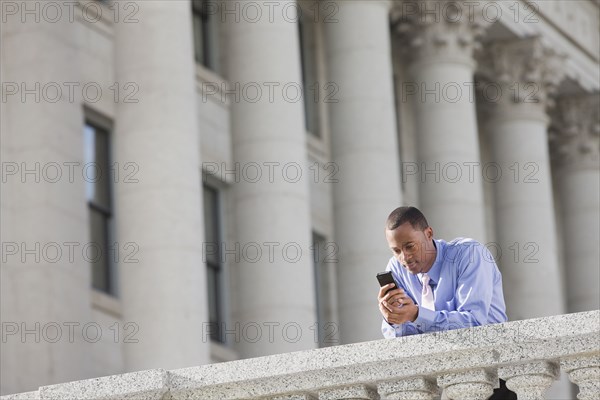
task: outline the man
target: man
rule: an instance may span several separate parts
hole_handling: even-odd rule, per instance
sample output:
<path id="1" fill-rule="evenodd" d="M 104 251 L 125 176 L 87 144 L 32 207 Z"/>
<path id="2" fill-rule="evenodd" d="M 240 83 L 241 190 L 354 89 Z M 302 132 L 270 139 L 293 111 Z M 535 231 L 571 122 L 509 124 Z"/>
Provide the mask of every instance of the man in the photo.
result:
<path id="1" fill-rule="evenodd" d="M 459 238 L 448 242 L 433 238 L 433 230 L 422 213 L 415 207 L 399 207 L 392 212 L 387 219 L 385 233 L 388 244 L 393 254 L 385 271 L 391 271 L 398 288 L 391 290 L 392 283 L 379 289 L 378 299 L 380 312 L 383 316 L 382 331 L 385 338 L 463 328 L 507 321 L 503 295 L 501 275 L 489 251 L 481 244 L 471 239 Z M 500 387 L 490 399 L 517 400 L 516 394 L 505 388 L 504 380 L 500 380 Z"/>

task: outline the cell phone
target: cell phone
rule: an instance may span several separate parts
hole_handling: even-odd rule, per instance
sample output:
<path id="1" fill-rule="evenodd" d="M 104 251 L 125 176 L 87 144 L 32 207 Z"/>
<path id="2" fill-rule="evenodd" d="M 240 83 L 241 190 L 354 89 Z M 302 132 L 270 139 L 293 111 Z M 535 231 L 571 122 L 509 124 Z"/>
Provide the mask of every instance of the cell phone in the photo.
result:
<path id="1" fill-rule="evenodd" d="M 391 283 L 395 286 L 387 290 L 392 290 L 397 288 L 397 286 L 395 282 L 391 271 L 386 271 L 388 272 L 381 272 L 376 275 L 377 279 L 378 280 L 381 287 Z"/>

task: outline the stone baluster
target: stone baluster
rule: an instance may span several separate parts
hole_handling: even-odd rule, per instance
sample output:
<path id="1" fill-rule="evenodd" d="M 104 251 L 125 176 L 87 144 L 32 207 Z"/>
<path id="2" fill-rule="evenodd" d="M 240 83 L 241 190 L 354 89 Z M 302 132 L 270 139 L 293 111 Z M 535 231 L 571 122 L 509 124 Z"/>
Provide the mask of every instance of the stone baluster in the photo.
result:
<path id="1" fill-rule="evenodd" d="M 600 391 L 600 353 L 599 353 L 588 356 L 572 357 L 562 359 L 560 364 L 562 369 L 568 374 L 570 380 L 574 383 L 578 385 L 580 391 L 577 396 L 577 399 L 582 400 L 598 400 Z"/>
<path id="2" fill-rule="evenodd" d="M 282 395 L 269 398 L 269 400 L 315 400 L 315 397 L 309 394 L 285 394 L 287 395 Z"/>
<path id="3" fill-rule="evenodd" d="M 498 370 L 498 376 L 506 381 L 507 387 L 518 395 L 518 400 L 541 400 L 545 399 L 544 393 L 558 377 L 559 371 L 558 365 L 550 362 L 541 361 L 538 362 L 500 367 Z"/>
<path id="4" fill-rule="evenodd" d="M 326 389 L 319 392 L 318 400 L 378 400 L 379 396 L 377 392 L 371 388 L 365 385 L 354 385 L 338 388 Z"/>
<path id="5" fill-rule="evenodd" d="M 421 377 L 413 378 L 379 383 L 377 387 L 380 395 L 383 399 L 390 400 L 433 400 L 438 391 L 435 381 Z"/>
<path id="6" fill-rule="evenodd" d="M 491 396 L 494 388 L 498 386 L 498 380 L 496 375 L 484 369 L 476 369 L 457 373 L 445 374 L 439 377 L 437 381 L 438 385 L 445 390 L 445 393 L 450 400 L 484 400 Z"/>

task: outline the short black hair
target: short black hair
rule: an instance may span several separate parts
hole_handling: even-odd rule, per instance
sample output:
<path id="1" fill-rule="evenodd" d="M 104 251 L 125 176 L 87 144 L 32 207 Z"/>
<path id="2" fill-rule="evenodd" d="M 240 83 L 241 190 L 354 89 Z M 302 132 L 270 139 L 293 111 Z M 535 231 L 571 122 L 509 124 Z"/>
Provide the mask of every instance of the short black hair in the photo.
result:
<path id="1" fill-rule="evenodd" d="M 397 207 L 387 218 L 386 227 L 389 230 L 394 230 L 408 221 L 414 229 L 419 230 L 425 230 L 429 225 L 423 213 L 418 209 L 411 206 Z"/>

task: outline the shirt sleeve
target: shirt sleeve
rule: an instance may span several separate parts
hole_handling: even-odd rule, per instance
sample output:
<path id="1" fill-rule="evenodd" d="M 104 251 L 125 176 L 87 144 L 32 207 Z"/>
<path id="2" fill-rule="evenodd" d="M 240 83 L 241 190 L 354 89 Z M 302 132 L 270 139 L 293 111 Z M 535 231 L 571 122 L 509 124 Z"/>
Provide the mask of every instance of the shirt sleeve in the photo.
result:
<path id="1" fill-rule="evenodd" d="M 415 324 L 411 322 L 407 322 L 403 324 L 390 324 L 384 319 L 382 319 L 382 324 L 381 328 L 384 338 L 389 339 L 398 337 L 414 335 L 424 333 Z"/>
<path id="2" fill-rule="evenodd" d="M 460 250 L 456 252 L 456 261 L 458 270 L 458 274 L 454 296 L 454 311 L 443 310 L 439 311 L 433 311 L 419 306 L 418 318 L 413 322 L 417 328 L 425 332 L 443 331 L 483 325 L 487 323 L 487 317 L 490 311 L 494 286 L 494 273 L 497 268 L 492 256 L 484 246 L 478 243 L 461 245 Z"/>
<path id="3" fill-rule="evenodd" d="M 397 337 L 406 336 L 423 333 L 423 331 L 417 328 L 415 324 L 411 322 L 409 322 L 402 324 L 389 324 L 383 317 L 382 319 L 381 330 L 384 338 L 389 339 Z M 403 285 L 399 278 L 392 268 L 392 261 L 391 259 L 386 268 L 386 271 L 392 271 L 396 284 L 403 290 L 408 293 L 407 289 Z"/>

